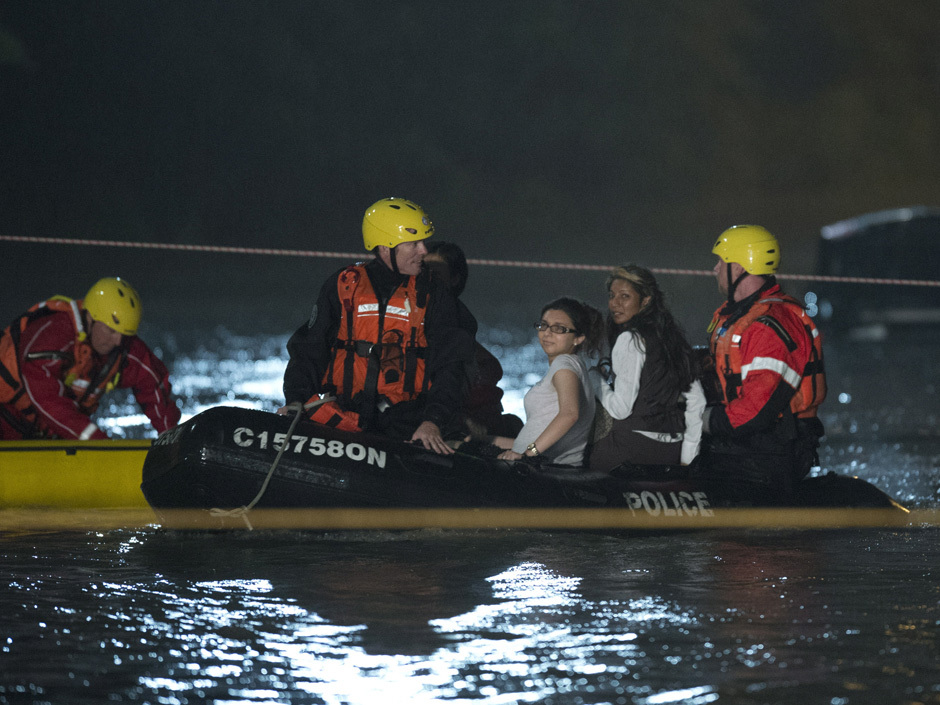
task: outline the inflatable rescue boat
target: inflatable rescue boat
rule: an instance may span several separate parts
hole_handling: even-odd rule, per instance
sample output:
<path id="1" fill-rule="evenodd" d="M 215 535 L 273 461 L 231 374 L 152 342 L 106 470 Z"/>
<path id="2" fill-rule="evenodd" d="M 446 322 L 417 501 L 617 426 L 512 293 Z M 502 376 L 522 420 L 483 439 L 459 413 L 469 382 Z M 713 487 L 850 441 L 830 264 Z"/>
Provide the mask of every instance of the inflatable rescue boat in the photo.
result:
<path id="1" fill-rule="evenodd" d="M 415 445 L 364 433 L 352 433 L 263 411 L 223 406 L 204 411 L 155 440 L 144 461 L 141 491 L 156 513 L 181 509 L 229 510 L 241 507 L 279 509 L 348 508 L 453 509 L 470 508 L 620 508 L 653 516 L 708 516 L 715 507 L 729 506 L 718 488 L 706 486 L 684 467 L 621 468 L 611 474 L 570 467 L 511 462 L 459 450 L 451 456 L 438 455 Z M 831 473 L 801 481 L 793 507 L 863 507 L 904 509 L 889 496 L 865 480 Z"/>

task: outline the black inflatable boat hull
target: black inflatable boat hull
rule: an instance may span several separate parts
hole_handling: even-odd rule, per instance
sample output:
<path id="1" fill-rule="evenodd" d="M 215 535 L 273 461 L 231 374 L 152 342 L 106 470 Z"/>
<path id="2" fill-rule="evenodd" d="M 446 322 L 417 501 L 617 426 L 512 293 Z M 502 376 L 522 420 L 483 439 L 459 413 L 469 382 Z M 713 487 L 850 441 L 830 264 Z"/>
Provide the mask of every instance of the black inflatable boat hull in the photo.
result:
<path id="1" fill-rule="evenodd" d="M 256 500 L 256 508 L 394 507 L 399 508 L 518 507 L 622 507 L 651 514 L 709 515 L 714 507 L 727 506 L 720 493 L 695 481 L 684 468 L 656 468 L 650 476 L 615 477 L 609 474 L 557 466 L 534 467 L 524 462 L 507 462 L 460 452 L 444 457 L 417 446 L 363 433 L 348 433 L 304 421 L 286 438 L 292 419 L 267 412 L 231 407 L 215 407 L 157 438 L 144 461 L 141 489 L 150 507 L 157 509 L 226 509 L 244 506 Z M 800 482 L 794 506 L 899 507 L 890 497 L 862 479 L 831 474 Z M 261 497 L 257 497 L 283 444 L 285 449 Z"/>

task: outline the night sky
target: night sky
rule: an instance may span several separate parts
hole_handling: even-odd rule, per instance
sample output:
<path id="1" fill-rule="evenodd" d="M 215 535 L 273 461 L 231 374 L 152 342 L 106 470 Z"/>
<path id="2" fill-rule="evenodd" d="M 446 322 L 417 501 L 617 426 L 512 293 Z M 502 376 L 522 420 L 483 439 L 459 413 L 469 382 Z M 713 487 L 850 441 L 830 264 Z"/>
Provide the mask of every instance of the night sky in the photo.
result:
<path id="1" fill-rule="evenodd" d="M 424 205 L 443 239 L 457 241 L 472 258 L 711 269 L 711 242 L 728 225 L 754 221 L 774 231 L 783 242 L 783 272 L 811 273 L 820 226 L 860 213 L 910 204 L 940 205 L 940 3 L 934 0 L 785 2 L 734 0 L 427 2 L 189 0 L 5 0 L 0 12 L 0 234 L 359 252 L 361 214 L 375 199 L 395 194 Z M 305 318 L 323 278 L 343 261 L 2 243 L 2 321 L 55 292 L 79 297 L 98 276 L 121 274 L 137 286 L 145 300 L 145 327 L 223 326 L 236 331 L 287 332 Z M 603 305 L 603 275 L 474 267 L 465 298 L 482 323 L 529 324 L 541 303 L 566 293 Z M 720 299 L 711 279 L 665 275 L 660 281 L 681 320 L 702 323 Z"/>

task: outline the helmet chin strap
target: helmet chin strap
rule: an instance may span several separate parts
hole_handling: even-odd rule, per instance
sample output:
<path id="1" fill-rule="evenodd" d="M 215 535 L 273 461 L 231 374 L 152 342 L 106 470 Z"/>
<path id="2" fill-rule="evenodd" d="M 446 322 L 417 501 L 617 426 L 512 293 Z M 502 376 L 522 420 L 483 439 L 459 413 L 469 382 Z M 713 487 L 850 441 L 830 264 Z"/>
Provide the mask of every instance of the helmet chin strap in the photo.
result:
<path id="1" fill-rule="evenodd" d="M 388 248 L 389 256 L 389 268 L 397 275 L 401 275 L 397 262 L 396 250 L 397 246 Z M 377 258 L 378 256 L 377 252 L 376 254 Z"/>
<path id="2" fill-rule="evenodd" d="M 747 271 L 743 271 L 741 275 L 732 281 L 732 262 L 726 262 L 728 286 L 728 306 L 733 306 L 735 302 L 734 294 L 741 281 L 748 275 Z"/>

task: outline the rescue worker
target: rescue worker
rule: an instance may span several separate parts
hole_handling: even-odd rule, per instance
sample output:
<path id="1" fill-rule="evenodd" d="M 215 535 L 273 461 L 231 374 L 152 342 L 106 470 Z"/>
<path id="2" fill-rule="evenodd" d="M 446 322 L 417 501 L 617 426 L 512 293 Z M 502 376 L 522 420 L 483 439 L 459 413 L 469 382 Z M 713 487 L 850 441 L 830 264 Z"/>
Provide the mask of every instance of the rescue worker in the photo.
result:
<path id="1" fill-rule="evenodd" d="M 733 499 L 746 502 L 780 504 L 790 500 L 795 483 L 807 475 L 812 466 L 818 465 L 817 447 L 824 430 L 816 411 L 827 395 L 821 339 L 818 330 L 799 302 L 782 291 L 774 276 L 781 260 L 778 240 L 762 226 L 737 225 L 722 232 L 711 251 L 719 257 L 714 269 L 720 291 L 728 296 L 725 304 L 716 311 L 708 329 L 714 395 L 703 419 L 705 454 L 703 468 L 729 492 Z"/>
<path id="2" fill-rule="evenodd" d="M 56 296 L 35 305 L 11 323 L 0 336 L 0 439 L 36 438 L 103 439 L 108 437 L 91 419 L 105 393 L 115 388 L 129 388 L 158 433 L 175 427 L 181 416 L 172 394 L 167 368 L 137 335 L 142 311 L 138 292 L 121 278 L 102 278 L 91 287 L 82 301 Z"/>
<path id="3" fill-rule="evenodd" d="M 283 389 L 287 404 L 278 411 L 285 414 L 299 403 L 307 404 L 313 421 L 351 431 L 367 430 L 418 443 L 440 454 L 454 453 L 445 440 L 461 432 L 460 413 L 466 399 L 474 337 L 459 326 L 457 301 L 450 289 L 422 264 L 427 251 L 425 240 L 433 235 L 435 229 L 423 208 L 403 198 L 384 198 L 366 209 L 362 224 L 363 246 L 375 255 L 371 261 L 348 266 L 330 276 L 321 289 L 310 319 L 293 334 L 287 345 L 290 358 L 285 373 Z"/>

